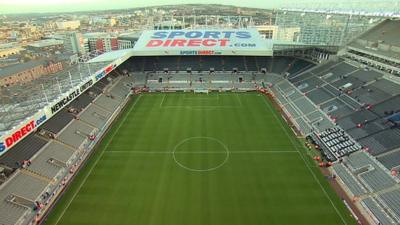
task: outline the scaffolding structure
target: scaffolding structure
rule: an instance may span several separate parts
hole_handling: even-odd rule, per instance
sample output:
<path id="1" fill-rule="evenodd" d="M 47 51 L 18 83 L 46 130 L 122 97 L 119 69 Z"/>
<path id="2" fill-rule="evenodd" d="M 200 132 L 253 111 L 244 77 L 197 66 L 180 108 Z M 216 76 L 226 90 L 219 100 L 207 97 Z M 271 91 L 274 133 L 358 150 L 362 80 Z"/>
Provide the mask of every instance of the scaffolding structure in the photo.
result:
<path id="1" fill-rule="evenodd" d="M 296 34 L 293 41 L 305 44 L 337 46 L 343 46 L 378 23 L 384 18 L 380 17 L 372 17 L 360 15 L 344 14 L 334 14 L 318 12 L 294 11 L 278 11 L 276 14 L 276 24 L 280 30 L 287 28 L 299 28 L 300 31 Z"/>

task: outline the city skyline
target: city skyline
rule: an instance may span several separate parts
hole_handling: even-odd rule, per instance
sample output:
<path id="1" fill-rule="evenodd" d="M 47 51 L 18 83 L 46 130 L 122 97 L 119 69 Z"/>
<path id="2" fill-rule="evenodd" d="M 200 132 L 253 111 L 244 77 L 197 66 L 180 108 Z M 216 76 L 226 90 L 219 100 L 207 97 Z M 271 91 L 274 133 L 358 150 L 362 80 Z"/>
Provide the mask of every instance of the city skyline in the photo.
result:
<path id="1" fill-rule="evenodd" d="M 105 0 L 0 0 L 0 14 L 38 13 L 72 12 L 81 11 L 86 11 L 107 10 L 156 6 L 169 5 L 175 5 L 177 1 L 169 0 L 155 0 L 150 3 L 146 1 L 118 0 L 112 2 Z M 363 9 L 375 8 L 381 10 L 387 10 L 400 11 L 399 6 L 399 1 L 391 0 L 382 1 L 382 0 L 328 0 L 324 1 L 310 0 L 294 1 L 296 0 L 287 0 L 283 1 L 275 0 L 266 1 L 260 0 L 255 0 L 250 3 L 237 0 L 222 0 L 218 2 L 218 4 L 227 5 L 232 5 L 240 7 L 265 8 L 298 7 L 314 7 L 318 8 L 327 7 L 334 7 L 340 9 L 356 9 L 358 4 L 363 6 Z M 204 0 L 200 1 L 192 0 L 181 0 L 178 4 L 214 4 L 217 2 L 210 0 Z"/>

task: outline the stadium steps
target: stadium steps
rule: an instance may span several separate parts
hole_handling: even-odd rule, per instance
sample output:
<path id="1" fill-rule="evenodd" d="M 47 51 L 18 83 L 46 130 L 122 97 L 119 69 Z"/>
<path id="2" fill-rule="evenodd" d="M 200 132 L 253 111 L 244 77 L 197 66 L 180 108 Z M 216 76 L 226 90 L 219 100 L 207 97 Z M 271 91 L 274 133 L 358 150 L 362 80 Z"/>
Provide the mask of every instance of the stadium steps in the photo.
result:
<path id="1" fill-rule="evenodd" d="M 243 56 L 242 58 L 245 70 L 245 71 L 249 71 L 248 68 L 246 60 L 246 57 Z"/>
<path id="2" fill-rule="evenodd" d="M 93 104 L 106 111 L 107 112 L 108 112 L 112 113 L 113 112 L 108 109 L 104 107 L 100 104 L 96 104 L 96 102 L 93 103 Z"/>
<path id="3" fill-rule="evenodd" d="M 261 69 L 259 65 L 257 60 L 255 60 L 255 64 L 257 69 L 257 71 L 261 71 Z"/>
<path id="4" fill-rule="evenodd" d="M 337 99 L 337 97 L 333 97 L 325 101 L 318 104 L 316 105 L 321 106 L 335 99 Z"/>
<path id="5" fill-rule="evenodd" d="M 363 206 L 364 208 L 366 207 L 369 212 L 375 217 L 375 219 L 379 221 L 381 225 L 390 225 L 395 224 L 394 220 L 388 211 L 388 210 L 381 206 L 375 199 L 371 198 L 366 198 L 361 201 L 365 206 Z"/>
<path id="6" fill-rule="evenodd" d="M 287 66 L 281 73 L 282 74 L 284 74 L 288 72 L 294 65 L 297 61 L 297 59 L 292 59 L 294 60 L 290 62 Z"/>
<path id="7" fill-rule="evenodd" d="M 39 133 L 35 133 L 35 136 L 47 142 L 49 142 L 51 139 L 48 137 Z M 48 131 L 48 132 L 53 134 L 54 135 L 52 132 Z"/>
<path id="8" fill-rule="evenodd" d="M 78 115 L 78 120 L 90 127 L 94 129 L 98 129 L 98 128 L 89 123 L 85 121 L 80 119 Z"/>
<path id="9" fill-rule="evenodd" d="M 70 145 L 58 139 L 54 139 L 55 142 L 64 146 L 68 149 L 75 152 L 75 151 L 79 150 Z"/>
<path id="10" fill-rule="evenodd" d="M 121 76 L 117 78 L 116 78 L 114 82 L 111 84 L 107 85 L 104 89 L 104 93 L 109 94 L 111 94 L 112 89 L 121 82 L 122 78 Z"/>
<path id="11" fill-rule="evenodd" d="M 46 182 L 52 184 L 56 183 L 55 182 L 53 179 L 38 173 L 34 171 L 30 170 L 26 168 L 22 168 L 24 169 L 21 169 L 21 173 L 26 174 L 24 175 L 28 175 L 35 178 Z"/>
<path id="12" fill-rule="evenodd" d="M 14 205 L 27 209 L 31 209 L 31 207 L 35 204 L 33 200 L 29 199 L 13 194 L 10 194 L 6 199 L 7 202 Z"/>
<path id="13" fill-rule="evenodd" d="M 380 195 L 390 192 L 398 190 L 400 190 L 400 184 L 395 184 L 397 185 L 394 185 L 390 187 L 377 191 L 373 192 L 374 193 L 369 193 L 362 195 L 359 196 L 360 200 L 361 200 L 371 197 L 378 197 Z"/>
<path id="14" fill-rule="evenodd" d="M 315 66 L 315 64 L 311 64 L 307 66 L 296 73 L 296 75 L 300 75 L 304 73 L 307 73 L 313 70 Z"/>
<path id="15" fill-rule="evenodd" d="M 400 151 L 400 148 L 396 148 L 392 149 L 388 151 L 375 155 L 376 158 L 385 157 L 383 156 L 389 155 L 393 153 L 398 152 Z"/>

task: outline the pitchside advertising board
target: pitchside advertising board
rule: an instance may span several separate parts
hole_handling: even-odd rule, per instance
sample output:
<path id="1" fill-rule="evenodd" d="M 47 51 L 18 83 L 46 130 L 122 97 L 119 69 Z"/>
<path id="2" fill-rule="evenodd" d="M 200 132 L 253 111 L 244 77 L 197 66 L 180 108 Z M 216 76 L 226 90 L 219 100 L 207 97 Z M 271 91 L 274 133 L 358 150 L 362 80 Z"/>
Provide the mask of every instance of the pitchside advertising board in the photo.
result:
<path id="1" fill-rule="evenodd" d="M 237 30 L 233 29 L 231 30 L 158 30 L 144 31 L 138 41 L 135 45 L 134 50 L 134 55 L 156 55 L 154 56 L 163 55 L 240 55 L 263 56 L 272 56 L 272 42 L 261 38 L 261 37 L 256 29 L 243 29 Z"/>
<path id="2" fill-rule="evenodd" d="M 21 123 L 19 126 L 17 126 L 9 132 L 0 137 L 0 156 L 6 152 L 12 147 L 27 136 L 34 131 L 41 125 L 53 116 L 59 111 L 100 80 L 106 76 L 124 61 L 118 60 L 110 64 L 106 67 L 99 71 L 75 88 L 66 93 L 60 97 L 49 106 L 35 114 L 30 118 Z"/>

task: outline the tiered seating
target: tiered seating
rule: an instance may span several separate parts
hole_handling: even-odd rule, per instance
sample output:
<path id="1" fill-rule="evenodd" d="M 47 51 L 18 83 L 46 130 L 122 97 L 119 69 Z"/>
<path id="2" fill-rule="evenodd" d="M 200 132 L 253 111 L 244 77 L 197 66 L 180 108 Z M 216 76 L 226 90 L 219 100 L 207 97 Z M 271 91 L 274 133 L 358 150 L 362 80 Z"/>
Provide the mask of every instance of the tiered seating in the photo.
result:
<path id="1" fill-rule="evenodd" d="M 313 67 L 315 65 L 313 64 L 303 60 L 296 59 L 293 63 L 293 65 L 289 66 L 288 72 L 289 74 L 288 78 L 291 77 L 292 77 Z"/>
<path id="2" fill-rule="evenodd" d="M 239 89 L 254 90 L 254 84 L 251 82 L 235 82 L 233 85 L 234 87 Z"/>
<path id="3" fill-rule="evenodd" d="M 130 73 L 130 76 L 132 76 L 133 82 L 133 87 L 142 87 L 146 85 L 147 81 L 147 75 L 144 73 Z"/>
<path id="4" fill-rule="evenodd" d="M 144 61 L 143 70 L 146 71 L 157 71 L 158 69 L 156 63 L 156 58 L 154 57 L 145 57 Z M 135 63 L 135 58 L 131 58 L 130 63 L 128 64 Z"/>
<path id="5" fill-rule="evenodd" d="M 257 64 L 256 59 L 256 57 L 254 57 L 248 56 L 250 57 L 245 57 L 245 66 L 248 72 L 249 71 L 260 71 L 260 69 Z"/>
<path id="6" fill-rule="evenodd" d="M 349 165 L 352 170 L 358 170 L 358 169 L 367 167 L 370 163 L 371 160 L 370 159 L 366 154 L 365 152 L 360 152 L 362 151 L 351 154 L 346 160 L 346 164 Z"/>
<path id="7" fill-rule="evenodd" d="M 44 138 L 38 135 L 47 134 L 40 131 L 40 134 L 31 134 L 6 153 L 3 162 L 10 167 L 20 168 L 21 164 L 15 164 L 16 161 L 25 161 L 21 169 L 17 170 L 0 188 L 0 224 L 28 224 L 35 214 L 39 212 L 35 206 L 35 201 L 44 203 L 54 196 L 51 194 L 55 187 L 61 187 L 65 176 L 70 174 L 70 169 L 82 160 L 83 154 L 89 154 L 88 148 L 79 149 L 84 143 L 93 144 L 93 140 L 101 133 L 98 128 L 103 128 L 104 124 L 115 110 L 123 101 L 117 97 L 111 100 L 118 102 L 110 104 L 110 97 L 106 97 L 105 101 L 101 102 L 105 94 L 101 94 L 100 101 L 90 105 L 88 100 L 94 98 L 85 94 L 79 98 L 78 102 L 74 102 L 66 107 L 71 107 L 82 108 L 83 111 L 74 113 L 79 116 L 78 120 L 73 119 L 64 109 L 48 122 L 52 123 L 42 127 L 57 134 L 49 142 Z M 107 90 L 113 84 L 111 80 L 102 82 L 98 87 L 103 90 Z M 98 104 L 105 103 L 110 110 L 108 111 Z M 123 80 L 116 80 L 116 82 L 123 82 Z M 115 88 L 121 88 L 117 84 Z M 128 90 L 123 90 L 129 93 L 129 87 Z M 60 125 L 68 126 L 64 128 Z"/>
<path id="8" fill-rule="evenodd" d="M 60 111 L 44 124 L 40 127 L 43 129 L 51 132 L 55 134 L 57 134 L 74 118 L 74 115 L 70 113 L 67 112 L 67 109 L 63 109 Z"/>
<path id="9" fill-rule="evenodd" d="M 326 90 L 323 87 L 321 88 L 314 89 L 306 94 L 307 97 L 313 102 L 317 105 L 319 105 L 328 101 L 336 97 L 330 93 L 330 92 Z"/>
<path id="10" fill-rule="evenodd" d="M 125 76 L 121 78 L 121 80 L 114 86 L 113 86 L 110 92 L 113 96 L 116 96 L 121 98 L 122 99 L 126 97 L 130 92 L 132 87 L 134 86 L 133 81 L 133 77 L 127 76 Z"/>
<path id="11" fill-rule="evenodd" d="M 385 202 L 387 207 L 389 207 L 396 216 L 398 218 L 400 218 L 400 189 L 396 189 L 396 190 L 384 193 L 385 194 L 380 194 L 379 197 Z"/>
<path id="12" fill-rule="evenodd" d="M 386 212 L 380 207 L 376 201 L 371 198 L 367 198 L 361 201 L 367 208 L 375 217 L 381 225 L 391 225 L 395 224 L 394 220 L 390 218 Z"/>
<path id="13" fill-rule="evenodd" d="M 321 108 L 326 114 L 331 116 L 335 118 L 340 118 L 353 112 L 354 112 L 353 109 L 340 100 L 336 98 L 334 98 L 320 105 Z"/>
<path id="14" fill-rule="evenodd" d="M 357 127 L 358 124 L 365 124 L 365 121 L 372 121 L 378 118 L 377 117 L 377 116 L 371 112 L 367 110 L 360 110 L 362 111 L 355 112 L 347 116 L 339 118 L 337 121 L 337 124 L 341 126 L 342 128 L 346 130 L 351 129 Z"/>
<path id="15" fill-rule="evenodd" d="M 7 166 L 11 168 L 16 168 L 20 167 L 20 163 L 24 160 L 26 160 L 30 158 L 40 150 L 47 142 L 47 141 L 41 138 L 40 138 L 34 134 L 31 134 L 14 146 L 12 151 L 9 151 L 4 154 L 0 159 L 0 164 L 6 165 Z"/>
<path id="16" fill-rule="evenodd" d="M 391 169 L 400 165 L 400 148 L 398 148 L 389 153 L 381 156 L 378 156 L 377 159 L 379 161 L 389 169 Z"/>
<path id="17" fill-rule="evenodd" d="M 93 98 L 87 94 L 85 93 L 84 93 L 81 95 L 75 100 L 70 104 L 70 108 L 71 107 L 78 109 L 83 109 L 87 107 L 93 100 Z"/>
<path id="18" fill-rule="evenodd" d="M 364 152 L 360 151 L 353 154 L 349 155 L 345 162 L 353 171 L 359 173 L 360 178 L 367 187 L 373 192 L 388 188 L 396 184 L 395 180 L 374 161 Z"/>
<path id="19" fill-rule="evenodd" d="M 98 128 L 102 128 L 111 115 L 111 112 L 107 111 L 95 105 L 91 105 L 79 116 L 80 120 L 81 120 L 93 126 Z"/>
<path id="20" fill-rule="evenodd" d="M 293 65 L 294 59 L 293 59 L 286 57 L 274 57 L 273 59 L 272 72 L 277 74 L 281 74 L 285 72 L 290 68 L 290 65 L 288 64 L 292 64 L 293 67 Z"/>
<path id="21" fill-rule="evenodd" d="M 299 128 L 302 132 L 303 130 L 303 133 L 307 134 L 312 132 L 313 131 L 310 125 L 301 117 L 295 119 L 296 122 L 299 126 Z"/>
<path id="22" fill-rule="evenodd" d="M 325 147 L 333 154 L 337 157 L 342 157 L 356 151 L 361 149 L 361 146 L 358 144 L 353 140 L 341 129 L 337 127 L 333 128 L 331 128 L 326 130 L 318 135 L 317 136 L 321 143 Z"/>
<path id="23" fill-rule="evenodd" d="M 364 138 L 358 140 L 363 146 L 367 147 L 372 155 L 378 155 L 386 152 L 389 150 L 400 147 L 400 133 L 398 128 L 393 128 L 395 129 L 387 129 L 380 132 Z"/>
<path id="24" fill-rule="evenodd" d="M 74 153 L 74 150 L 68 148 L 56 142 L 53 141 L 43 149 L 36 157 L 32 159 L 32 163 L 27 169 L 33 171 L 51 179 L 55 178 L 62 169 L 67 167 L 67 163 L 70 159 Z"/>
<path id="25" fill-rule="evenodd" d="M 69 145 L 77 149 L 79 149 L 82 145 L 84 143 L 88 140 L 89 136 L 93 134 L 95 129 L 95 128 L 88 125 L 80 121 L 76 120 L 69 124 L 66 128 L 66 129 L 62 131 L 58 137 L 58 139 L 64 143 Z"/>
<path id="26" fill-rule="evenodd" d="M 34 205 L 33 204 L 45 190 L 45 189 L 49 184 L 43 180 L 35 178 L 29 175 L 24 174 L 18 171 L 17 174 L 3 186 L 0 192 L 0 224 L 5 224 L 10 225 L 14 224 L 23 216 L 27 213 L 31 213 L 33 209 Z M 31 207 L 21 205 L 8 201 L 7 200 L 13 195 L 26 199 L 32 203 Z"/>
<path id="27" fill-rule="evenodd" d="M 368 172 L 362 173 L 358 176 L 364 180 L 372 190 L 371 191 L 375 192 L 383 189 L 391 187 L 397 183 L 385 172 L 381 169 L 375 164 L 373 169 L 370 169 Z"/>
<path id="28" fill-rule="evenodd" d="M 347 168 L 340 163 L 338 163 L 334 165 L 333 168 L 337 176 L 341 177 L 340 178 L 343 182 L 348 188 L 352 193 L 355 196 L 366 194 L 367 192 L 361 185 L 357 180 L 351 173 Z"/>
<path id="29" fill-rule="evenodd" d="M 272 67 L 273 61 L 271 57 L 256 57 L 256 62 L 258 66 L 258 68 L 263 69 L 261 68 L 266 68 L 268 72 L 271 72 L 272 71 Z"/>
<path id="30" fill-rule="evenodd" d="M 108 97 L 104 95 L 100 96 L 99 96 L 94 103 L 102 108 L 106 109 L 107 111 L 111 112 L 115 109 L 116 109 L 120 102 L 119 100 L 111 97 Z"/>
<path id="31" fill-rule="evenodd" d="M 173 56 L 158 56 L 160 57 L 156 57 L 156 67 L 158 71 L 161 71 L 165 69 L 163 68 L 167 68 L 171 71 L 175 71 L 178 70 L 178 58 Z"/>
<path id="32" fill-rule="evenodd" d="M 246 71 L 245 62 L 245 61 L 244 57 L 229 56 L 225 56 L 224 59 L 224 70 L 227 71 L 231 71 L 235 68 L 236 68 L 240 71 Z"/>
<path id="33" fill-rule="evenodd" d="M 209 59 L 205 58 L 206 59 L 201 59 L 199 57 L 195 56 L 184 56 L 179 58 L 179 70 L 181 71 L 185 71 L 189 68 L 191 68 L 193 72 L 194 71 L 207 70 L 207 71 L 212 67 L 214 67 L 216 69 L 212 63 L 213 62 L 217 62 L 214 64 L 217 64 L 220 68 L 221 66 L 221 62 L 217 63 L 218 62 L 217 60 L 219 59 L 213 58 L 215 57 Z M 200 65 L 200 59 L 201 61 L 202 65 Z M 221 59 L 218 60 L 221 61 Z"/>
<path id="34" fill-rule="evenodd" d="M 313 64 L 303 60 L 286 57 L 264 57 L 242 56 L 161 56 L 157 57 L 132 57 L 120 67 L 127 70 L 131 73 L 136 72 L 153 71 L 151 72 L 162 71 L 166 68 L 170 71 L 185 71 L 189 68 L 191 68 L 193 72 L 203 71 L 209 71 L 211 67 L 216 71 L 225 71 L 229 72 L 236 68 L 241 72 L 248 71 L 259 71 L 263 68 L 265 68 L 270 72 L 272 71 L 278 74 L 282 74 L 288 71 L 293 75 L 304 71 L 313 66 Z"/>
<path id="35" fill-rule="evenodd" d="M 311 102 L 305 97 L 300 97 L 293 102 L 299 109 L 304 115 L 306 115 L 314 111 L 315 111 L 315 106 L 313 106 Z"/>

